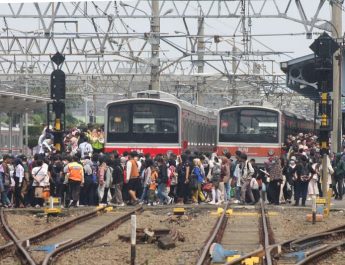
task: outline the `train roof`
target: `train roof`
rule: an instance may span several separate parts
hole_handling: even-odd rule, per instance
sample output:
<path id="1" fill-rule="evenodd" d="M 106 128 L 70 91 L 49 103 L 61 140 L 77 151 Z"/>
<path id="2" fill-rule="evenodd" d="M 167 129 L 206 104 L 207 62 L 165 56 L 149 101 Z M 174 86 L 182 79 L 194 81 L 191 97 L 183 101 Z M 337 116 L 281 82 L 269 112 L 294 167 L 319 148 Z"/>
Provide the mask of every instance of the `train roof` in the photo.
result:
<path id="1" fill-rule="evenodd" d="M 223 108 L 219 109 L 219 112 L 223 111 L 223 110 L 239 108 L 248 108 L 259 109 L 263 109 L 275 111 L 281 113 L 281 111 L 280 110 L 275 108 L 272 106 L 269 107 L 267 106 L 248 105 L 237 105 L 235 106 L 230 106 Z"/>
<path id="2" fill-rule="evenodd" d="M 184 109 L 186 109 L 197 113 L 201 115 L 205 115 L 209 117 L 210 113 L 215 116 L 216 114 L 216 110 L 207 108 L 199 105 L 194 105 L 186 101 L 179 99 L 173 95 L 166 92 L 161 91 L 149 90 L 145 90 L 147 91 L 142 91 L 134 93 L 133 94 L 133 98 L 114 101 L 108 103 L 107 106 L 114 103 L 121 102 L 140 100 L 150 100 L 176 104 L 180 106 Z"/>
<path id="3" fill-rule="evenodd" d="M 276 111 L 285 115 L 289 117 L 301 120 L 312 121 L 313 119 L 306 117 L 300 114 L 285 110 L 281 110 L 274 108 L 274 106 L 270 104 L 265 104 L 263 105 L 239 105 L 226 107 L 219 110 L 219 112 L 223 110 L 231 109 L 236 108 L 253 108 L 266 109 Z"/>

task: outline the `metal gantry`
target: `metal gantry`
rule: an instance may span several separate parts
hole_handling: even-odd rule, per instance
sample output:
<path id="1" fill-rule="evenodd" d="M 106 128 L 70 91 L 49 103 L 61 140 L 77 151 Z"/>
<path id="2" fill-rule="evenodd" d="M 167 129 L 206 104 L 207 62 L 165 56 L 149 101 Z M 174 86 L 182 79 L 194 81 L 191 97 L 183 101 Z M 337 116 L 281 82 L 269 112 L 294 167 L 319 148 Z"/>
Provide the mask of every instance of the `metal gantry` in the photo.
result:
<path id="1" fill-rule="evenodd" d="M 314 1 L 290 0 L 217 0 L 193 1 L 138 0 L 134 1 L 29 3 L 21 4 L 0 4 L 0 90 L 9 85 L 20 89 L 26 83 L 30 93 L 48 92 L 49 84 L 49 76 L 54 68 L 49 56 L 58 51 L 67 57 L 62 67 L 67 77 L 67 86 L 70 94 L 84 93 L 89 83 L 95 88 L 91 93 L 95 95 L 118 93 L 129 95 L 132 91 L 146 89 L 151 85 L 153 89 L 162 89 L 202 104 L 216 107 L 237 102 L 242 98 L 259 97 L 270 100 L 276 105 L 289 107 L 289 102 L 299 101 L 301 97 L 286 89 L 284 75 L 277 73 L 276 58 L 287 53 L 253 45 L 255 38 L 261 36 L 253 31 L 252 26 L 257 19 L 284 19 L 301 24 L 299 30 L 306 36 L 310 38 L 315 30 L 331 30 L 329 24 L 319 22 L 330 18 L 321 16 L 322 11 L 329 3 L 325 0 Z M 216 20 L 226 23 L 223 31 L 211 26 Z M 228 20 L 236 27 L 232 31 L 225 26 Z M 204 97 L 211 94 L 217 96 L 211 99 Z M 283 30 L 279 34 L 292 34 Z M 223 100 L 225 96 L 232 100 Z"/>

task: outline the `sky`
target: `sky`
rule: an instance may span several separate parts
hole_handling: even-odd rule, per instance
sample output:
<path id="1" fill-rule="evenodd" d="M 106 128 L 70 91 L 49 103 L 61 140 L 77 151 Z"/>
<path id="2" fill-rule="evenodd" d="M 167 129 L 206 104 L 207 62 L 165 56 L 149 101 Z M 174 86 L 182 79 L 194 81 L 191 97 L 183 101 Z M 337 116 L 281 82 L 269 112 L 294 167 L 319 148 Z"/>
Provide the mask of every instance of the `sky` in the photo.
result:
<path id="1" fill-rule="evenodd" d="M 309 47 L 314 40 L 319 35 L 314 35 L 312 39 L 307 39 L 305 35 L 285 36 L 277 36 L 276 34 L 304 34 L 305 30 L 303 25 L 283 18 L 253 18 L 251 30 L 253 35 L 262 34 L 274 35 L 276 36 L 258 36 L 252 38 L 252 51 L 269 51 L 286 52 L 286 54 L 270 56 L 265 57 L 265 59 L 272 59 L 276 62 L 273 67 L 275 73 L 281 73 L 279 63 L 285 61 L 312 53 Z M 234 33 L 239 19 L 205 19 L 205 35 L 230 35 Z M 182 20 L 163 18 L 161 20 L 161 32 L 167 34 L 176 35 L 175 31 L 186 32 Z M 149 21 L 146 19 L 127 19 L 124 21 L 138 32 L 149 32 Z M 318 4 L 319 0 L 301 0 L 306 14 L 306 18 L 311 18 L 314 14 Z M 330 20 L 331 10 L 328 0 L 327 0 L 322 9 L 319 18 Z M 218 48 L 219 50 L 230 50 L 230 46 L 224 42 L 219 43 L 218 47 L 210 40 L 210 43 L 205 45 L 211 50 Z M 275 14 L 276 12 L 273 0 L 268 0 L 265 9 L 267 14 Z M 30 30 L 32 26 L 37 27 L 37 20 L 29 22 L 19 26 L 25 30 Z M 299 18 L 298 10 L 294 6 L 294 0 L 289 15 L 294 18 Z M 0 0 L 0 3 L 20 3 L 25 2 L 32 3 L 32 1 L 23 0 L 19 1 L 15 0 L 8 1 Z M 178 55 L 173 53 L 161 53 L 160 57 L 164 60 L 165 57 L 178 57 Z M 175 38 L 174 41 L 184 47 L 186 40 L 183 38 Z M 261 0 L 251 0 L 252 5 L 256 8 L 264 2 Z M 286 0 L 276 0 L 282 10 L 288 1 Z M 241 38 L 236 38 L 237 46 L 242 50 Z M 136 1 L 130 0 L 124 0 L 124 2 L 130 5 L 135 5 Z M 197 23 L 193 21 L 194 29 L 190 30 L 195 34 Z M 161 46 L 163 51 L 169 49 L 171 52 L 172 48 L 168 48 L 162 44 Z M 314 29 L 315 34 L 321 33 L 320 29 Z M 176 4 L 185 4 L 185 2 L 177 1 Z M 145 12 L 150 13 L 150 9 L 144 9 Z M 83 29 L 81 26 L 81 30 L 87 31 L 87 28 Z M 48 2 L 38 0 L 35 2 Z M 61 0 L 61 2 L 71 2 L 69 1 Z M 237 34 L 242 34 L 238 29 Z M 169 1 L 166 1 L 166 5 L 169 5 Z M 199 2 L 203 5 L 203 0 Z M 345 16 L 343 11 L 343 21 Z M 108 26 L 103 25 L 104 29 Z M 64 30 L 61 24 L 61 30 Z M 324 22 L 318 22 L 319 24 Z"/>

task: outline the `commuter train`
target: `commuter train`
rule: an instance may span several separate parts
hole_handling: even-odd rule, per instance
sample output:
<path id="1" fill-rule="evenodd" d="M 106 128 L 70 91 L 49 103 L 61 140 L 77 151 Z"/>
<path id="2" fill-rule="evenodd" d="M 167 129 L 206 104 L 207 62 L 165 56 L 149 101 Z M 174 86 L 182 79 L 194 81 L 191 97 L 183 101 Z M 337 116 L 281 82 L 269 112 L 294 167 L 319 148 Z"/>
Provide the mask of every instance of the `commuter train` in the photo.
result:
<path id="1" fill-rule="evenodd" d="M 236 106 L 220 109 L 218 115 L 217 138 L 217 153 L 220 155 L 229 152 L 234 155 L 237 150 L 245 152 L 249 158 L 254 158 L 258 164 L 263 164 L 269 156 L 281 156 L 283 152 L 282 148 L 288 134 L 295 135 L 302 132 L 304 133 L 313 132 L 315 126 L 313 121 L 304 119 L 304 118 L 288 112 L 283 112 L 271 107 L 246 105 L 244 106 Z"/>
<path id="2" fill-rule="evenodd" d="M 145 154 L 150 153 L 151 155 L 172 153 L 179 154 L 183 153 L 185 149 L 204 151 L 213 151 L 216 147 L 216 112 L 200 106 L 195 106 L 184 101 L 178 99 L 172 95 L 163 92 L 153 91 L 145 91 L 136 93 L 134 98 L 116 101 L 107 104 L 105 114 L 105 152 L 111 152 L 116 150 L 119 153 L 134 151 Z"/>

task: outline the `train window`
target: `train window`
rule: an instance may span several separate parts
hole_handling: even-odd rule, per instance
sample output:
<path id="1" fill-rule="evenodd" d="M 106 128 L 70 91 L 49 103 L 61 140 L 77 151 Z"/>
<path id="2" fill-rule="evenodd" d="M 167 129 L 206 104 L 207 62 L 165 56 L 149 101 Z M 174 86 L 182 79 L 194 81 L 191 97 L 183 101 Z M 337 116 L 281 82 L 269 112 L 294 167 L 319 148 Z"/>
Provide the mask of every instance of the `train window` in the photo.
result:
<path id="1" fill-rule="evenodd" d="M 108 122 L 108 130 L 109 132 L 120 133 L 127 133 L 129 130 L 129 105 L 125 104 L 120 104 L 122 105 L 113 106 L 109 107 L 108 114 L 109 119 Z"/>
<path id="2" fill-rule="evenodd" d="M 130 101 L 132 102 L 111 105 L 108 109 L 108 125 L 107 142 L 110 143 L 128 142 L 147 143 L 179 143 L 179 130 L 178 107 L 174 105 L 164 103 L 154 102 Z"/>
<path id="3" fill-rule="evenodd" d="M 221 112 L 220 121 L 220 133 L 219 137 L 220 141 L 241 142 L 247 142 L 251 143 L 255 142 L 268 143 L 277 143 L 279 139 L 278 133 L 279 129 L 278 124 L 278 112 L 268 110 L 258 109 L 251 109 L 247 109 L 225 110 Z"/>
<path id="4" fill-rule="evenodd" d="M 176 109 L 172 106 L 152 104 L 141 103 L 133 105 L 133 133 L 177 133 L 177 116 Z"/>

